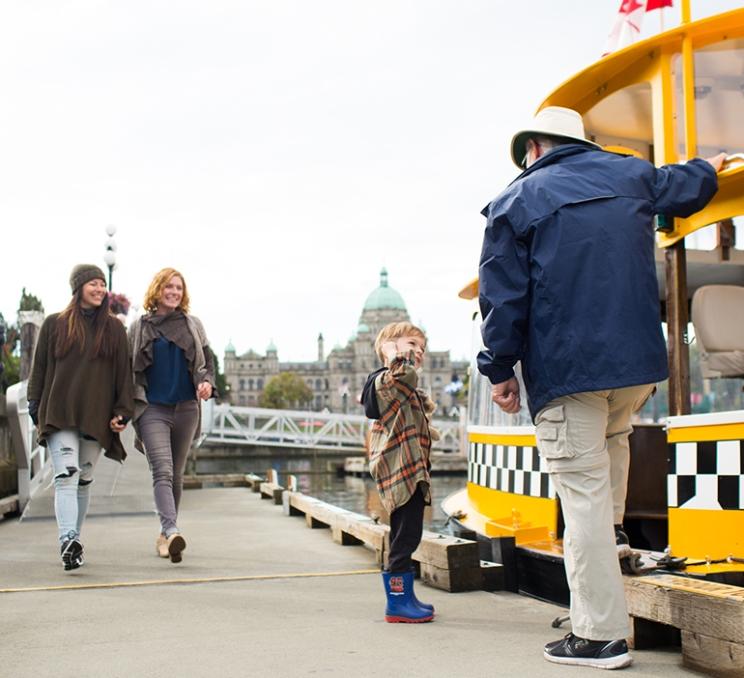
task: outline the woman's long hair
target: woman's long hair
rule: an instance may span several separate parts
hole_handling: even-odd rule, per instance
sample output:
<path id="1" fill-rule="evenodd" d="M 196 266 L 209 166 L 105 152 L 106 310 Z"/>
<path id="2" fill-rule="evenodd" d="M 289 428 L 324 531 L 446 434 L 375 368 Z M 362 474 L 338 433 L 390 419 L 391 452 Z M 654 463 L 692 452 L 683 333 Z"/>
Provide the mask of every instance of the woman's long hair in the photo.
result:
<path id="1" fill-rule="evenodd" d="M 57 318 L 56 327 L 55 357 L 62 358 L 75 344 L 83 351 L 85 344 L 85 319 L 82 312 L 82 285 L 74 294 L 70 302 Z M 108 358 L 114 355 L 115 340 L 110 322 L 120 322 L 111 314 L 109 304 L 109 295 L 106 294 L 101 304 L 95 311 L 93 317 L 93 331 L 94 335 L 93 348 L 93 358 L 101 357 Z"/>

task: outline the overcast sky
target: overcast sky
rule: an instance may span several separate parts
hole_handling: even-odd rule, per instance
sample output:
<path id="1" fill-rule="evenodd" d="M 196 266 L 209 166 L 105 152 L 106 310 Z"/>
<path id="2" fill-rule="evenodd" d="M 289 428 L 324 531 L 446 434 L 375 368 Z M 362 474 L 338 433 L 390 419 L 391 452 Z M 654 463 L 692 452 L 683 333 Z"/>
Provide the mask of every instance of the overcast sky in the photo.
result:
<path id="1" fill-rule="evenodd" d="M 620 0 L 449 0 L 220 0 L 203 1 L 5 0 L 0 8 L 0 217 L 2 226 L 0 312 L 14 320 L 22 286 L 41 297 L 47 312 L 59 311 L 69 300 L 68 272 L 77 262 L 103 263 L 106 224 L 116 225 L 117 261 L 113 285 L 139 305 L 151 276 L 164 265 L 182 270 L 192 295 L 192 312 L 201 317 L 219 357 L 230 338 L 240 353 L 252 348 L 262 353 L 273 338 L 281 360 L 314 360 L 318 331 L 326 336 L 326 348 L 345 343 L 355 328 L 366 296 L 378 285 L 380 267 L 387 266 L 391 285 L 402 294 L 413 320 L 426 326 L 432 349 L 451 349 L 455 359 L 470 354 L 470 305 L 456 298 L 458 290 L 476 275 L 483 225 L 480 209 L 516 175 L 507 150 L 512 133 L 527 124 L 539 103 L 555 86 L 599 57 Z M 742 5 L 740 1 L 693 1 L 693 18 Z M 647 16 L 644 33 L 659 30 L 658 12 Z M 666 11 L 667 27 L 678 22 L 678 9 Z"/>

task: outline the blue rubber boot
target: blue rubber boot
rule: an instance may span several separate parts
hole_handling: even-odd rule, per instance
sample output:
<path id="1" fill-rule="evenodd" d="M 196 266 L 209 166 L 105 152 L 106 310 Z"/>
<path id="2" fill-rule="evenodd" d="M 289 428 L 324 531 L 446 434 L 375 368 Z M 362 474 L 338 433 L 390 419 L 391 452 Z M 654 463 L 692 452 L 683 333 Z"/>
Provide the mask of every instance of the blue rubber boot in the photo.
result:
<path id="1" fill-rule="evenodd" d="M 385 621 L 389 623 L 419 623 L 428 622 L 433 619 L 433 613 L 426 609 L 420 607 L 413 601 L 413 572 L 398 573 L 384 572 L 382 574 L 387 600 L 385 615 Z"/>
<path id="2" fill-rule="evenodd" d="M 427 611 L 433 615 L 435 611 L 435 609 L 433 605 L 421 602 L 417 597 L 415 593 L 415 589 L 414 584 L 416 575 L 416 571 L 415 567 L 411 567 L 411 571 L 413 575 L 413 579 L 411 587 L 412 594 L 411 595 L 413 602 L 421 608 Z"/>

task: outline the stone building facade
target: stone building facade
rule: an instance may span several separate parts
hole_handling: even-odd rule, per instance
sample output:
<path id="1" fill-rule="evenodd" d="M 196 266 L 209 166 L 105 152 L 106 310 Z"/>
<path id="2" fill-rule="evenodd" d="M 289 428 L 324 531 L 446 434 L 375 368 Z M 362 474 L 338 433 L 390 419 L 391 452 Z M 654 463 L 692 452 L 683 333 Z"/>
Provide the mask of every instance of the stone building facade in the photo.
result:
<path id="1" fill-rule="evenodd" d="M 294 372 L 303 379 L 313 392 L 313 409 L 337 412 L 362 413 L 359 397 L 368 374 L 381 365 L 372 346 L 379 330 L 388 323 L 410 320 L 401 294 L 389 286 L 387 271 L 383 268 L 380 274 L 380 285 L 367 296 L 356 330 L 345 346 L 336 346 L 326 355 L 322 333 L 317 338 L 317 360 L 309 362 L 279 362 L 277 347 L 271 342 L 263 356 L 251 350 L 239 356 L 231 342 L 227 347 L 224 356 L 225 376 L 230 389 L 230 400 L 234 405 L 258 406 L 260 394 L 270 379 L 281 372 Z M 449 351 L 427 351 L 420 384 L 440 406 L 440 414 L 448 412 L 454 400 L 447 389 L 456 377 L 462 379 L 468 366 L 466 361 L 451 361 Z"/>

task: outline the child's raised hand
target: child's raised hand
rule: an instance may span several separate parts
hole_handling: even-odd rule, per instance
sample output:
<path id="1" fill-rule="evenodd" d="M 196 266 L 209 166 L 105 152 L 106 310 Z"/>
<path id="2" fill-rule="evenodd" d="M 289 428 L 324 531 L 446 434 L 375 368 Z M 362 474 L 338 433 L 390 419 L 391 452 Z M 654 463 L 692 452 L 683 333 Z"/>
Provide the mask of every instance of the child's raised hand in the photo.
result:
<path id="1" fill-rule="evenodd" d="M 414 363 L 417 368 L 422 365 L 425 350 L 420 341 L 417 337 L 405 336 L 398 339 L 396 343 L 398 353 L 406 356 L 410 361 Z"/>
<path id="2" fill-rule="evenodd" d="M 382 343 L 381 349 L 383 354 L 386 359 L 386 363 L 389 364 L 394 360 L 398 353 L 397 341 L 387 341 Z"/>

